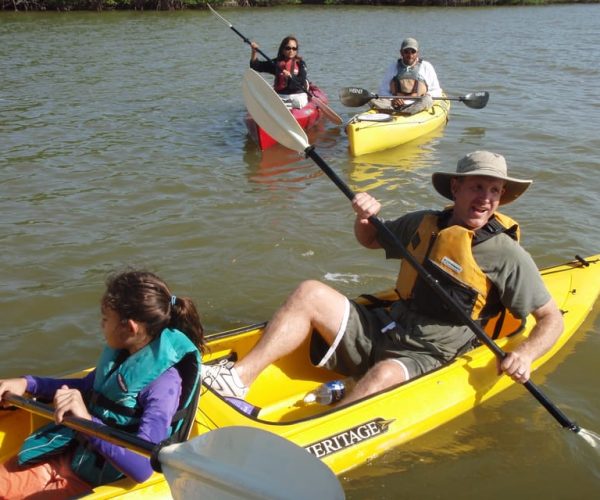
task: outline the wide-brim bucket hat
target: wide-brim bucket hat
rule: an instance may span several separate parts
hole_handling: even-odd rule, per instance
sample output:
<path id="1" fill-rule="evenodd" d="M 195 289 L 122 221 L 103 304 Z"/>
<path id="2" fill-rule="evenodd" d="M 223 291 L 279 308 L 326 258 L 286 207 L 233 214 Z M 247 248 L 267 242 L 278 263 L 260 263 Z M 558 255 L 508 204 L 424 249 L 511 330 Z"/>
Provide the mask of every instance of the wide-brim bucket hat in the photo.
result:
<path id="1" fill-rule="evenodd" d="M 477 176 L 484 176 L 505 180 L 505 190 L 500 199 L 499 204 L 503 205 L 514 201 L 526 191 L 533 181 L 509 177 L 507 171 L 507 166 L 505 158 L 501 155 L 487 151 L 475 151 L 465 156 L 458 161 L 457 165 L 456 172 L 452 173 L 442 172 L 436 172 L 432 174 L 432 183 L 437 192 L 448 199 L 453 200 L 451 188 L 451 179 L 456 177 Z"/>

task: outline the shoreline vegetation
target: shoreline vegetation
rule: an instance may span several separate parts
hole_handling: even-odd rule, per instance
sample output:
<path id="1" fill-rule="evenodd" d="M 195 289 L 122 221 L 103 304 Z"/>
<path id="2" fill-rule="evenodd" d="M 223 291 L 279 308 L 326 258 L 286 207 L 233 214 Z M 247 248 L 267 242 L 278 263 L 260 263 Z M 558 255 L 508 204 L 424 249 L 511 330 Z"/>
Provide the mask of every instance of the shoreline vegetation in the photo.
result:
<path id="1" fill-rule="evenodd" d="M 188 9 L 207 9 L 206 4 L 210 3 L 214 8 L 233 7 L 269 7 L 283 5 L 362 5 L 385 6 L 432 7 L 438 6 L 447 7 L 515 6 L 563 4 L 582 3 L 580 4 L 600 3 L 600 0 L 453 0 L 212 0 L 208 2 L 204 0 L 0 0 L 0 11 L 90 11 L 139 10 L 170 11 Z"/>

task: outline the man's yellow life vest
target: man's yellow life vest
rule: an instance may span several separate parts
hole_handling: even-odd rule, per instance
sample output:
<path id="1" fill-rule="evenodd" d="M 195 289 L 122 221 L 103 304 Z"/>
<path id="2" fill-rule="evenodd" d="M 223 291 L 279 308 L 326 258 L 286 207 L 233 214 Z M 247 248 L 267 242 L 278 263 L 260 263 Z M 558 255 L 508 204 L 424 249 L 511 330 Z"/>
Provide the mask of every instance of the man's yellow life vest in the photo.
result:
<path id="1" fill-rule="evenodd" d="M 425 215 L 411 239 L 407 249 L 462 307 L 475 320 L 485 320 L 499 312 L 498 304 L 489 304 L 488 300 L 493 284 L 481 269 L 473 257 L 472 247 L 502 233 L 506 233 L 518 241 L 520 236 L 518 224 L 508 216 L 496 213 L 484 227 L 475 231 L 456 225 L 444 227 L 444 221 L 449 219 L 451 212 L 447 211 Z M 437 295 L 408 262 L 403 259 L 396 284 L 396 290 L 400 298 L 411 302 L 419 312 L 452 323 L 456 323 L 455 314 L 439 299 Z"/>

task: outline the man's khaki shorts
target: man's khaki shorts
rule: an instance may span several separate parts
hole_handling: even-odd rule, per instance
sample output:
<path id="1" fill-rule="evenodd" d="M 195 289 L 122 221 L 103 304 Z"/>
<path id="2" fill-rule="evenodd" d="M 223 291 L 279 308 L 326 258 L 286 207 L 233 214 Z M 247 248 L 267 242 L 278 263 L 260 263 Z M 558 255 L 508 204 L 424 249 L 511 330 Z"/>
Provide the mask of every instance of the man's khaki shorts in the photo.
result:
<path id="1" fill-rule="evenodd" d="M 349 301 L 349 307 L 346 328 L 337 334 L 336 342 L 340 341 L 333 351 L 318 333 L 314 331 L 311 341 L 311 360 L 315 365 L 322 366 L 346 376 L 362 376 L 377 362 L 387 359 L 394 359 L 404 366 L 409 378 L 413 378 L 441 366 L 444 360 L 430 344 L 415 345 L 419 343 L 405 341 L 400 327 L 392 318 L 386 308 L 371 308 Z"/>

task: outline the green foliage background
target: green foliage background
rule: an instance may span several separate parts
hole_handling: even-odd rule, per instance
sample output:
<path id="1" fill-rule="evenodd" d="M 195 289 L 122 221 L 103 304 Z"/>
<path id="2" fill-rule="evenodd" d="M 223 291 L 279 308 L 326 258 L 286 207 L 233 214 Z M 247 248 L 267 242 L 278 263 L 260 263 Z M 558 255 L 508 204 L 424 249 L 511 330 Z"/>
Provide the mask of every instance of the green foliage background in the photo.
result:
<path id="1" fill-rule="evenodd" d="M 99 11 L 108 10 L 161 10 L 202 9 L 206 8 L 207 0 L 0 0 L 0 10 L 33 11 L 51 10 L 56 11 L 91 10 Z M 488 6 L 511 5 L 532 5 L 566 3 L 599 3 L 599 0 L 472 0 L 211 0 L 210 4 L 214 7 L 251 7 L 299 4 L 334 5 L 383 5 L 416 6 Z"/>

